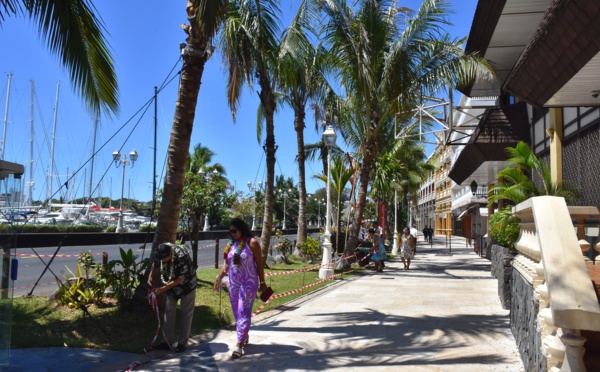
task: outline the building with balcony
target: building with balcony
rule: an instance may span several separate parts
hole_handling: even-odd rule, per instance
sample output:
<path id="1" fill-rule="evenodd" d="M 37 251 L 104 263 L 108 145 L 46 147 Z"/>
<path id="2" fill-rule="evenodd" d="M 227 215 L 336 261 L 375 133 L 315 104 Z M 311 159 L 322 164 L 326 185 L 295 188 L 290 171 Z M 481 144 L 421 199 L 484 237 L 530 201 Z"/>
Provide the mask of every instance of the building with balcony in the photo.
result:
<path id="1" fill-rule="evenodd" d="M 438 148 L 439 150 L 434 154 L 436 168 L 434 174 L 435 206 L 435 212 L 434 235 L 452 235 L 453 228 L 452 203 L 452 193 L 451 193 L 453 181 L 449 178 L 449 174 L 451 167 L 451 160 L 455 149 L 447 144 Z"/>
<path id="2" fill-rule="evenodd" d="M 419 231 L 422 231 L 426 226 L 428 227 L 435 228 L 435 184 L 434 180 L 435 176 L 434 172 L 431 172 L 421 185 L 419 192 L 419 197 L 417 203 L 417 222 L 416 226 Z"/>

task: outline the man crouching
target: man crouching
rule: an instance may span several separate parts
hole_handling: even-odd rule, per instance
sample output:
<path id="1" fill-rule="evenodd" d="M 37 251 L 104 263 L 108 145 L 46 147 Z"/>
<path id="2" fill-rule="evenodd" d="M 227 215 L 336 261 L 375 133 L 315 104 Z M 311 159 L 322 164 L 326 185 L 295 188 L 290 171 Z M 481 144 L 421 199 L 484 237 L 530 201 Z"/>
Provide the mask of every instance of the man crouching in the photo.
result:
<path id="1" fill-rule="evenodd" d="M 155 253 L 155 257 L 147 283 L 157 296 L 166 292 L 166 301 L 163 325 L 163 341 L 153 346 L 153 349 L 173 350 L 174 331 L 177 302 L 181 298 L 181 328 L 179 334 L 179 339 L 175 352 L 185 351 L 189 338 L 195 304 L 197 279 L 192 260 L 184 247 L 169 243 L 161 243 Z M 154 286 L 152 280 L 156 270 L 160 270 L 161 284 Z"/>

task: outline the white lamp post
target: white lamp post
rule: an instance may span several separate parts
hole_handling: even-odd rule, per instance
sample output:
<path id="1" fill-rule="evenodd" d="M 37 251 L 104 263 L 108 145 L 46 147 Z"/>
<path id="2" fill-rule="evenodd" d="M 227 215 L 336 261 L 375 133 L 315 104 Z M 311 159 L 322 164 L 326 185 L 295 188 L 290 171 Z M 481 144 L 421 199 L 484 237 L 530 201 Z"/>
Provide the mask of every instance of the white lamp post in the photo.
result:
<path id="1" fill-rule="evenodd" d="M 251 230 L 255 230 L 256 228 L 256 193 L 257 187 L 255 186 L 257 185 L 253 186 L 251 181 L 248 181 L 247 183 L 249 190 L 253 192 L 253 217 Z M 262 181 L 258 181 L 258 188 L 261 188 L 262 184 Z"/>
<path id="2" fill-rule="evenodd" d="M 397 188 L 398 188 L 396 183 L 394 179 L 394 233 L 393 244 L 392 253 L 393 255 L 397 255 L 399 250 L 398 243 L 397 219 Z"/>
<path id="3" fill-rule="evenodd" d="M 218 174 L 217 169 L 213 170 L 212 174 L 208 173 L 209 174 L 205 174 L 203 170 L 201 168 L 197 173 L 201 176 L 201 180 L 207 183 L 210 179 Z M 205 214 L 203 230 L 205 232 L 209 231 L 210 229 L 208 211 L 206 209 Z"/>
<path id="4" fill-rule="evenodd" d="M 316 198 L 312 199 L 317 203 L 318 207 L 317 223 L 317 227 L 320 228 L 321 226 L 320 208 L 321 203 L 321 199 Z"/>
<path id="5" fill-rule="evenodd" d="M 323 279 L 332 276 L 334 272 L 333 268 L 331 266 L 331 249 L 332 245 L 330 239 L 331 234 L 330 231 L 330 221 L 329 217 L 331 213 L 330 188 L 330 170 L 331 154 L 333 150 L 337 136 L 331 125 L 328 125 L 323 135 L 323 138 L 328 150 L 327 171 L 327 180 L 326 191 L 327 195 L 325 233 L 324 232 L 323 249 L 323 255 L 322 264 L 319 273 L 319 278 Z"/>
<path id="6" fill-rule="evenodd" d="M 288 195 L 292 194 L 291 193 L 291 188 L 290 190 L 281 192 L 281 193 L 284 198 L 284 213 L 283 220 L 282 229 L 286 229 L 286 203 Z"/>
<path id="7" fill-rule="evenodd" d="M 126 153 L 122 158 L 119 150 L 115 150 L 112 154 L 114 163 L 117 168 L 123 165 L 122 180 L 122 184 L 120 204 L 120 210 L 118 224 L 116 229 L 116 233 L 124 233 L 123 218 L 123 201 L 124 189 L 125 171 L 127 164 L 130 164 L 131 169 L 133 167 L 135 162 L 138 158 L 138 154 L 134 149 L 130 153 L 130 158 L 128 161 Z"/>

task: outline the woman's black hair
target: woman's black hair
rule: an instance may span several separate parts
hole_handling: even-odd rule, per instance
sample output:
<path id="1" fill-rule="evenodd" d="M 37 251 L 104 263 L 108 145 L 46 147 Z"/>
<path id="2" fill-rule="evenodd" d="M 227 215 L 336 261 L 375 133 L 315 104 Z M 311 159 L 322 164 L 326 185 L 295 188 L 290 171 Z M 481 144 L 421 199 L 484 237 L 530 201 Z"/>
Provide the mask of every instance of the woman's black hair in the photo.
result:
<path id="1" fill-rule="evenodd" d="M 368 230 L 368 233 L 373 233 L 374 234 L 375 233 L 375 229 L 371 228 Z"/>
<path id="2" fill-rule="evenodd" d="M 239 218 L 235 218 L 230 221 L 229 226 L 233 226 L 234 227 L 239 231 L 240 231 L 243 236 L 249 237 L 253 237 L 250 228 L 247 223 L 243 220 Z"/>

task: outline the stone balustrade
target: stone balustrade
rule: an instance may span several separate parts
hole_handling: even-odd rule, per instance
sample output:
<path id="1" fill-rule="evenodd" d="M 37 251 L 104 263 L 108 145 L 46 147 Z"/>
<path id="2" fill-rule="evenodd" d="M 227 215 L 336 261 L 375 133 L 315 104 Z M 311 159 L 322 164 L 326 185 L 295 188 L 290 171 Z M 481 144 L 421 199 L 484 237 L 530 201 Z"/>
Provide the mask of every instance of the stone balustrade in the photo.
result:
<path id="1" fill-rule="evenodd" d="M 550 371 L 585 371 L 583 358 L 585 339 L 580 334 L 581 330 L 600 331 L 600 306 L 587 269 L 568 208 L 563 198 L 548 196 L 542 196 L 529 199 L 513 208 L 513 213 L 521 219 L 521 233 L 515 246 L 519 253 L 513 261 L 513 266 L 533 289 L 538 305 L 537 323 L 534 331 L 538 332 L 542 342 L 542 351 L 546 356 L 546 369 Z"/>

